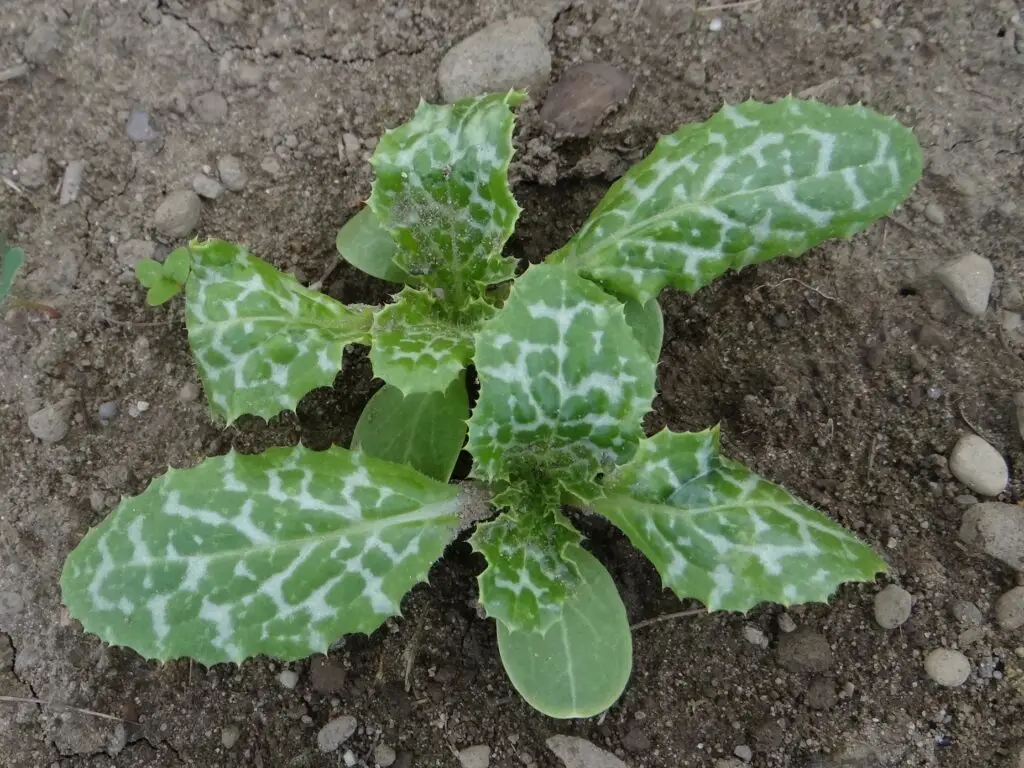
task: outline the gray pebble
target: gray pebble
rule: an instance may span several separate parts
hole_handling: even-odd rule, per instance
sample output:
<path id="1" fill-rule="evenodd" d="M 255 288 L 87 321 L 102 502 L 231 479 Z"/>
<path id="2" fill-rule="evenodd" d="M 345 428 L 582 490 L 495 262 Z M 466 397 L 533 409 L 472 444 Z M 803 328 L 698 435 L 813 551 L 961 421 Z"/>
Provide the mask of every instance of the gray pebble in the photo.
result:
<path id="1" fill-rule="evenodd" d="M 488 768 L 490 762 L 491 748 L 487 745 L 474 745 L 458 751 L 458 759 L 462 768 Z"/>
<path id="2" fill-rule="evenodd" d="M 318 731 L 317 740 L 319 748 L 322 752 L 328 753 L 336 750 L 355 733 L 357 722 L 355 717 L 345 715 L 332 719 Z"/>
<path id="3" fill-rule="evenodd" d="M 956 650 L 940 648 L 932 651 L 926 656 L 924 664 L 928 677 L 938 684 L 945 687 L 958 687 L 967 681 L 971 670 L 970 662 L 964 654 Z"/>
<path id="4" fill-rule="evenodd" d="M 1007 630 L 1014 630 L 1024 626 L 1024 586 L 1017 586 L 1000 596 L 995 605 L 995 612 L 996 620 L 1000 627 Z"/>
<path id="5" fill-rule="evenodd" d="M 684 81 L 689 85 L 695 88 L 703 88 L 707 81 L 707 75 L 705 66 L 698 61 L 687 66 L 684 72 Z"/>
<path id="6" fill-rule="evenodd" d="M 268 155 L 263 158 L 260 165 L 261 169 L 269 175 L 276 178 L 282 174 L 282 167 L 277 158 L 272 155 Z"/>
<path id="7" fill-rule="evenodd" d="M 542 120 L 552 126 L 558 136 L 584 137 L 589 136 L 606 116 L 629 97 L 633 87 L 632 77 L 624 71 L 603 62 L 592 61 L 573 66 L 566 70 L 551 89 L 539 114 Z"/>
<path id="8" fill-rule="evenodd" d="M 61 44 L 60 34 L 57 28 L 50 24 L 42 24 L 34 28 L 25 41 L 22 51 L 26 60 L 33 64 L 41 64 L 52 60 L 60 50 Z"/>
<path id="9" fill-rule="evenodd" d="M 180 402 L 185 403 L 193 402 L 199 397 L 200 389 L 196 383 L 192 382 L 188 382 L 180 388 L 177 396 Z"/>
<path id="10" fill-rule="evenodd" d="M 877 594 L 874 601 L 874 616 L 877 623 L 884 629 L 894 629 L 905 623 L 910 617 L 913 603 L 913 599 L 909 592 L 896 585 L 889 585 Z"/>
<path id="11" fill-rule="evenodd" d="M 115 401 L 108 401 L 101 404 L 98 410 L 98 414 L 101 421 L 108 422 L 116 418 L 119 412 L 119 404 Z"/>
<path id="12" fill-rule="evenodd" d="M 37 189 L 45 184 L 47 180 L 47 162 L 45 156 L 39 152 L 35 152 L 22 160 L 17 164 L 18 179 L 21 185 L 29 189 Z"/>
<path id="13" fill-rule="evenodd" d="M 68 163 L 65 169 L 62 179 L 60 188 L 59 203 L 62 207 L 68 205 L 77 200 L 81 187 L 82 179 L 84 174 L 85 164 L 83 160 L 73 160 Z"/>
<path id="14" fill-rule="evenodd" d="M 217 163 L 220 180 L 227 189 L 234 192 L 238 192 L 245 188 L 248 181 L 248 175 L 244 170 L 240 160 L 236 156 L 230 155 L 224 155 L 219 157 Z"/>
<path id="15" fill-rule="evenodd" d="M 223 122 L 228 116 L 228 105 L 224 96 L 218 92 L 212 91 L 200 95 L 193 100 L 191 105 L 199 120 L 208 124 L 215 124 Z"/>
<path id="16" fill-rule="evenodd" d="M 70 420 L 73 408 L 73 399 L 65 398 L 57 403 L 49 405 L 34 413 L 28 417 L 28 426 L 33 435 L 45 443 L 56 443 L 64 439 L 70 430 Z"/>
<path id="17" fill-rule="evenodd" d="M 942 207 L 934 202 L 929 202 L 924 209 L 924 215 L 927 220 L 932 223 L 939 226 L 944 225 L 946 221 L 946 216 Z"/>
<path id="18" fill-rule="evenodd" d="M 829 669 L 833 662 L 833 655 L 827 639 L 821 634 L 807 627 L 803 627 L 793 632 L 780 636 L 778 644 L 777 653 L 779 662 L 783 667 L 792 672 L 813 672 L 820 673 Z"/>
<path id="19" fill-rule="evenodd" d="M 562 735 L 557 735 L 546 739 L 546 746 L 556 755 L 566 768 L 627 768 L 626 764 L 614 755 L 597 747 L 589 741 L 578 737 Z"/>
<path id="20" fill-rule="evenodd" d="M 188 236 L 193 232 L 199 221 L 201 210 L 200 198 L 191 190 L 178 190 L 167 195 L 156 211 L 153 222 L 154 228 L 160 233 L 170 238 L 180 238 Z"/>
<path id="21" fill-rule="evenodd" d="M 23 611 L 25 603 L 23 599 L 18 593 L 11 591 L 0 591 L 0 619 L 7 621 Z"/>
<path id="22" fill-rule="evenodd" d="M 745 768 L 743 763 L 733 758 L 724 758 L 716 760 L 714 764 L 714 768 Z"/>
<path id="23" fill-rule="evenodd" d="M 223 194 L 224 188 L 220 182 L 203 174 L 197 174 L 192 183 L 192 187 L 196 194 L 203 198 L 214 200 L 218 199 Z"/>
<path id="24" fill-rule="evenodd" d="M 743 629 L 743 635 L 746 641 L 762 649 L 766 649 L 769 644 L 769 640 L 766 634 L 758 628 L 751 625 L 745 625 Z"/>
<path id="25" fill-rule="evenodd" d="M 959 600 L 950 604 L 949 609 L 950 615 L 957 621 L 962 624 L 970 626 L 977 626 L 982 624 L 984 620 L 984 616 L 978 607 L 972 602 L 963 600 Z"/>
<path id="26" fill-rule="evenodd" d="M 133 109 L 129 115 L 125 129 L 126 134 L 132 141 L 139 142 L 152 142 L 160 136 L 151 124 L 151 120 L 150 115 L 146 111 L 138 109 Z"/>
<path id="27" fill-rule="evenodd" d="M 953 476 L 975 493 L 985 496 L 996 496 L 1004 490 L 1009 480 L 1008 468 L 1005 459 L 986 441 L 975 434 L 966 434 L 956 443 L 949 457 L 949 469 Z"/>
<path id="28" fill-rule="evenodd" d="M 734 749 L 733 753 L 736 757 L 745 762 L 750 762 L 752 759 L 753 753 L 750 747 L 746 745 L 739 745 Z"/>
<path id="29" fill-rule="evenodd" d="M 1015 312 L 1024 312 L 1024 290 L 1016 283 L 1010 282 L 1003 287 L 1000 297 L 1000 302 L 1004 309 Z"/>
<path id="30" fill-rule="evenodd" d="M 240 729 L 237 725 L 229 725 L 222 729 L 221 736 L 221 743 L 225 749 L 232 749 L 238 742 L 241 734 Z"/>
<path id="31" fill-rule="evenodd" d="M 342 134 L 342 139 L 339 145 L 339 158 L 350 163 L 356 163 L 359 159 L 362 148 L 360 140 L 356 135 L 349 132 Z"/>
<path id="32" fill-rule="evenodd" d="M 117 245 L 116 252 L 119 261 L 124 267 L 133 268 L 140 261 L 153 258 L 156 250 L 156 246 L 155 242 L 139 239 L 129 239 Z"/>
<path id="33" fill-rule="evenodd" d="M 963 516 L 959 536 L 964 543 L 976 548 L 1001 561 L 1016 571 L 1024 571 L 1024 509 L 1016 505 L 994 502 L 988 502 L 969 507 Z"/>
<path id="34" fill-rule="evenodd" d="M 994 268 L 989 260 L 975 253 L 971 253 L 956 261 L 946 265 L 938 270 L 937 277 L 964 311 L 975 316 L 982 316 L 987 308 L 994 279 Z"/>
<path id="35" fill-rule="evenodd" d="M 447 52 L 439 65 L 437 77 L 443 101 L 449 103 L 468 97 L 520 87 L 529 88 L 534 96 L 544 89 L 550 76 L 551 58 L 540 23 L 530 17 L 517 17 L 491 24 L 463 40 Z"/>
<path id="36" fill-rule="evenodd" d="M 380 768 L 389 768 L 396 762 L 397 756 L 395 750 L 387 744 L 380 744 L 375 747 L 373 755 L 375 764 Z"/>
<path id="37" fill-rule="evenodd" d="M 787 613 L 782 613 L 777 619 L 779 629 L 784 633 L 791 633 L 797 630 L 797 625 L 794 619 Z"/>
<path id="38" fill-rule="evenodd" d="M 297 672 L 289 669 L 285 669 L 279 673 L 278 678 L 279 683 L 285 688 L 291 690 L 295 688 L 299 681 L 299 676 Z"/>

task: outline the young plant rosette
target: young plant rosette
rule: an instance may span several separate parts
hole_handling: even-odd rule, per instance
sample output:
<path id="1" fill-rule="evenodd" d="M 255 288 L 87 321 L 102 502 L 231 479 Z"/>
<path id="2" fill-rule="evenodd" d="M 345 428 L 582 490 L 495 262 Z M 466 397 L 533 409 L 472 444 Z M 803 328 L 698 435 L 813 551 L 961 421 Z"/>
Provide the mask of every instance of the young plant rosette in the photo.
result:
<path id="1" fill-rule="evenodd" d="M 587 717 L 611 707 L 628 683 L 632 650 L 627 614 L 614 583 L 565 513 L 567 505 L 608 518 L 647 556 L 676 595 L 701 601 L 710 610 L 747 611 L 759 603 L 824 602 L 843 582 L 872 580 L 886 566 L 868 547 L 823 514 L 719 452 L 719 430 L 643 435 L 642 420 L 651 407 L 663 329 L 657 297 L 667 285 L 692 293 L 728 271 L 783 255 L 796 255 L 829 238 L 850 238 L 907 198 L 921 174 L 921 150 L 909 129 L 862 106 L 834 107 L 798 99 L 727 106 L 705 123 L 680 127 L 614 185 L 573 239 L 523 275 L 503 250 L 520 212 L 508 184 L 513 111 L 524 95 L 513 90 L 440 107 L 421 104 L 410 122 L 384 134 L 372 158 L 375 180 L 368 206 L 340 229 L 337 246 L 343 257 L 366 273 L 404 285 L 386 307 L 346 306 L 302 285 L 237 245 L 215 240 L 176 249 L 163 263 L 144 261 L 137 272 L 155 305 L 184 289 L 189 339 L 213 415 L 229 423 L 248 413 L 268 419 L 295 406 L 311 389 L 333 385 L 347 344 L 369 345 L 374 374 L 385 382 L 363 412 L 350 448 L 277 447 L 255 456 L 231 452 L 158 477 L 137 497 L 125 499 L 68 557 L 61 580 L 64 602 L 87 630 L 154 660 L 189 657 L 209 666 L 265 654 L 289 661 L 324 652 L 344 633 L 371 633 L 392 615 L 461 531 L 488 510 L 469 540 L 487 563 L 479 578 L 479 602 L 497 624 L 499 652 L 513 685 L 532 706 L 554 717 Z M 462 448 L 474 458 L 469 481 L 449 482 Z M 474 365 L 480 393 L 471 410 L 464 372 Z"/>

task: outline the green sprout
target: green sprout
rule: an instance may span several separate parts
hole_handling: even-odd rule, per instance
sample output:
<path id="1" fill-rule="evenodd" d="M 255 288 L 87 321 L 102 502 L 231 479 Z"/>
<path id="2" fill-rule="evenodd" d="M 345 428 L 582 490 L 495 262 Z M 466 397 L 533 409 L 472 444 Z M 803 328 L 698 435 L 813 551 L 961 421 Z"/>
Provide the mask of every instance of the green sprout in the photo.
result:
<path id="1" fill-rule="evenodd" d="M 784 255 L 797 255 L 830 238 L 849 238 L 896 208 L 912 191 L 921 174 L 921 151 L 911 130 L 862 106 L 833 107 L 800 99 L 726 106 L 706 122 L 680 127 L 613 185 L 581 229 L 560 249 L 518 276 L 516 262 L 502 253 L 520 212 L 508 182 L 515 108 L 524 95 L 514 90 L 436 107 L 421 103 L 411 121 L 384 134 L 371 160 L 376 177 L 368 205 L 340 229 L 336 245 L 344 258 L 364 272 L 403 286 L 386 307 L 347 306 L 301 285 L 240 246 L 218 240 L 194 243 L 138 270 L 153 305 L 184 289 L 188 336 L 213 415 L 230 423 L 247 413 L 268 419 L 295 406 L 313 388 L 333 385 L 348 344 L 369 345 L 374 374 L 385 382 L 362 413 L 351 448 L 278 447 L 254 456 L 231 452 L 185 470 L 171 469 L 93 528 L 68 558 L 61 579 L 64 602 L 88 631 L 154 659 L 189 657 L 209 666 L 265 654 L 289 661 L 324 652 L 344 633 L 371 633 L 400 611 L 401 602 L 462 531 L 476 524 L 469 541 L 487 563 L 479 578 L 479 602 L 497 624 L 499 652 L 513 685 L 534 708 L 554 717 L 589 717 L 612 706 L 626 686 L 633 659 L 627 613 L 609 573 L 586 548 L 567 507 L 608 518 L 646 555 L 678 598 L 695 598 L 712 610 L 746 612 L 759 603 L 826 602 L 842 582 L 871 581 L 886 565 L 871 549 L 825 515 L 720 453 L 718 430 L 645 436 L 641 422 L 651 408 L 663 328 L 658 296 L 667 285 L 691 293 L 727 272 Z M 462 449 L 474 459 L 468 480 L 450 481 Z M 480 392 L 471 406 L 465 374 L 473 366 Z"/>
<path id="2" fill-rule="evenodd" d="M 14 284 L 17 274 L 26 262 L 26 256 L 23 250 L 10 245 L 5 236 L 0 232 L 0 305 L 9 300 L 14 307 L 40 313 L 50 319 L 56 319 L 60 317 L 60 312 L 55 307 L 20 296 L 14 291 Z"/>

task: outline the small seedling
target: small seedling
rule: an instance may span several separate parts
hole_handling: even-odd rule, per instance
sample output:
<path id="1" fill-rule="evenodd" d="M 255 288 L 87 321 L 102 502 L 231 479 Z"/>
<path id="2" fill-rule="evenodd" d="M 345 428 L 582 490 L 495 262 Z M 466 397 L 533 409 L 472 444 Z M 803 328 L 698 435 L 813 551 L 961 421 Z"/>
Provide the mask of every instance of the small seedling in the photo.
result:
<path id="1" fill-rule="evenodd" d="M 886 566 L 868 547 L 821 513 L 719 452 L 719 430 L 644 435 L 641 422 L 651 407 L 663 331 L 657 296 L 667 285 L 692 293 L 726 272 L 858 233 L 907 198 L 921 174 L 921 150 L 909 129 L 862 106 L 836 107 L 795 99 L 727 106 L 705 123 L 681 127 L 615 184 L 574 237 L 546 260 L 517 277 L 517 263 L 502 253 L 520 212 L 508 184 L 513 112 L 523 95 L 512 91 L 440 107 L 421 104 L 410 122 L 383 135 L 372 159 L 375 177 L 369 204 L 338 233 L 338 251 L 358 269 L 404 286 L 387 307 L 347 306 L 303 286 L 237 245 L 215 240 L 178 249 L 162 264 L 143 262 L 138 273 L 155 305 L 184 288 L 188 336 L 213 414 L 229 423 L 248 413 L 268 419 L 295 406 L 312 388 L 333 385 L 347 344 L 368 344 L 375 375 L 386 382 L 363 411 L 351 448 L 275 447 L 257 456 L 231 452 L 187 469 L 170 469 L 137 497 L 125 499 L 69 556 L 61 579 L 64 601 L 88 631 L 154 659 L 190 657 L 202 663 L 239 662 L 260 653 L 291 660 L 323 652 L 343 633 L 371 633 L 392 615 L 461 529 L 479 519 L 469 541 L 487 563 L 479 578 L 479 602 L 497 624 L 499 652 L 514 686 L 536 708 L 555 717 L 594 716 L 617 700 L 630 676 L 632 648 L 626 611 L 608 572 L 586 548 L 567 507 L 610 519 L 651 560 L 667 587 L 714 610 L 745 612 L 764 600 L 786 605 L 827 600 L 841 582 L 870 580 Z M 449 482 L 462 447 L 474 458 L 469 481 Z M 472 364 L 480 390 L 471 410 L 464 374 Z"/>
<path id="2" fill-rule="evenodd" d="M 60 317 L 60 312 L 55 307 L 22 297 L 16 294 L 14 290 L 14 284 L 17 274 L 26 261 L 25 252 L 21 249 L 10 245 L 4 236 L 0 233 L 0 305 L 8 300 L 17 308 L 38 312 L 51 319 L 56 319 Z"/>

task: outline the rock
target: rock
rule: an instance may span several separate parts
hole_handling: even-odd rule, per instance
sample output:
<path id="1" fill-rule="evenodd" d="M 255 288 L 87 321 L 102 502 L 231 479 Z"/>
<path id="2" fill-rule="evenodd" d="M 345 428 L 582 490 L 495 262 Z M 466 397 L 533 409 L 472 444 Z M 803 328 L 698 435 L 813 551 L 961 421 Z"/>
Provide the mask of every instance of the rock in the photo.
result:
<path id="1" fill-rule="evenodd" d="M 1002 307 L 1006 310 L 1016 312 L 1024 312 L 1024 289 L 1016 283 L 1010 282 L 1003 289 L 1000 296 L 1000 300 Z"/>
<path id="2" fill-rule="evenodd" d="M 228 105 L 224 96 L 217 91 L 211 91 L 194 98 L 191 104 L 193 110 L 201 122 L 208 124 L 215 124 L 223 122 L 228 116 Z"/>
<path id="3" fill-rule="evenodd" d="M 299 681 L 299 674 L 293 670 L 286 669 L 279 672 L 278 679 L 279 683 L 286 689 L 293 690 L 297 685 Z"/>
<path id="4" fill-rule="evenodd" d="M 346 679 L 346 671 L 340 664 L 328 657 L 319 656 L 312 660 L 310 670 L 311 683 L 314 690 L 323 694 L 338 693 L 343 689 Z"/>
<path id="5" fill-rule="evenodd" d="M 938 684 L 945 687 L 958 687 L 967 681 L 971 671 L 970 662 L 964 654 L 958 651 L 944 648 L 940 648 L 932 651 L 926 656 L 924 664 L 928 677 Z"/>
<path id="6" fill-rule="evenodd" d="M 183 403 L 188 403 L 193 402 L 199 397 L 200 389 L 196 383 L 192 382 L 188 382 L 179 389 L 177 396 L 179 401 Z"/>
<path id="7" fill-rule="evenodd" d="M 832 665 L 833 659 L 832 652 L 827 639 L 819 633 L 814 631 L 807 627 L 803 627 L 793 632 L 780 636 L 777 651 L 778 661 L 786 669 L 792 672 L 811 672 L 820 673 L 828 670 Z"/>
<path id="8" fill-rule="evenodd" d="M 221 734 L 221 742 L 224 748 L 230 750 L 236 745 L 240 738 L 241 733 L 240 728 L 236 725 L 230 725 L 223 728 Z"/>
<path id="9" fill-rule="evenodd" d="M 998 598 L 995 605 L 995 612 L 996 620 L 1000 627 L 1007 630 L 1014 630 L 1024 626 L 1024 586 L 1016 586 Z"/>
<path id="10" fill-rule="evenodd" d="M 936 276 L 964 311 L 975 316 L 980 316 L 985 313 L 994 279 L 994 268 L 989 260 L 975 253 L 971 253 L 958 260 L 939 269 Z"/>
<path id="11" fill-rule="evenodd" d="M 395 750 L 387 744 L 380 744 L 375 747 L 373 754 L 375 765 L 379 768 L 389 768 L 396 762 L 397 756 Z"/>
<path id="12" fill-rule="evenodd" d="M 719 759 L 714 763 L 714 768 L 745 768 L 744 764 L 740 761 L 733 758 L 725 758 Z"/>
<path id="13" fill-rule="evenodd" d="M 628 99 L 633 87 L 632 77 L 621 70 L 605 63 L 593 61 L 574 66 L 566 70 L 551 89 L 540 112 L 541 119 L 553 127 L 558 136 L 584 137 L 589 136 L 603 119 Z"/>
<path id="14" fill-rule="evenodd" d="M 475 745 L 458 751 L 458 759 L 462 768 L 488 768 L 490 761 L 491 748 L 487 745 Z"/>
<path id="15" fill-rule="evenodd" d="M 833 680 L 826 677 L 817 677 L 811 682 L 807 692 L 807 702 L 809 707 L 816 710 L 827 710 L 834 706 L 838 702 L 838 697 Z"/>
<path id="16" fill-rule="evenodd" d="M 218 158 L 217 164 L 219 177 L 224 186 L 229 190 L 235 192 L 241 191 L 246 185 L 248 181 L 248 175 L 244 170 L 239 159 L 235 156 L 231 155 L 223 155 Z"/>
<path id="17" fill-rule="evenodd" d="M 650 749 L 652 745 L 649 737 L 644 730 L 638 727 L 632 727 L 622 739 L 622 744 L 625 749 L 632 753 L 641 753 Z"/>
<path id="18" fill-rule="evenodd" d="M 60 188 L 59 203 L 62 207 L 68 205 L 77 200 L 81 187 L 82 179 L 84 174 L 85 164 L 83 160 L 73 160 L 68 163 L 65 169 L 62 179 Z"/>
<path id="19" fill-rule="evenodd" d="M 108 422 L 116 418 L 119 412 L 119 404 L 115 401 L 108 401 L 101 404 L 98 409 L 98 416 L 101 421 Z"/>
<path id="20" fill-rule="evenodd" d="M 984 616 L 978 607 L 973 603 L 969 601 L 959 600 L 950 604 L 949 609 L 950 615 L 959 623 L 970 626 L 977 626 L 982 624 L 984 620 Z"/>
<path id="21" fill-rule="evenodd" d="M 70 430 L 70 419 L 72 414 L 74 401 L 70 398 L 65 398 L 57 403 L 49 405 L 34 413 L 28 417 L 28 427 L 32 434 L 45 443 L 51 444 L 56 443 L 64 439 Z"/>
<path id="22" fill-rule="evenodd" d="M 15 616 L 23 611 L 25 604 L 23 599 L 18 593 L 11 591 L 0 591 L 0 620 L 6 625 Z"/>
<path id="23" fill-rule="evenodd" d="M 765 633 L 758 628 L 751 625 L 745 625 L 743 629 L 743 635 L 745 640 L 753 645 L 763 649 L 767 649 L 769 644 L 769 639 Z"/>
<path id="24" fill-rule="evenodd" d="M 216 200 L 223 194 L 224 188 L 218 181 L 209 177 L 204 174 L 197 174 L 192 183 L 193 191 L 201 197 L 212 200 Z"/>
<path id="25" fill-rule="evenodd" d="M 1004 490 L 1009 480 L 1008 468 L 1006 462 L 996 449 L 978 435 L 966 434 L 956 443 L 949 457 L 949 469 L 953 476 L 975 493 L 985 496 L 996 496 Z"/>
<path id="26" fill-rule="evenodd" d="M 339 151 L 340 159 L 353 164 L 359 161 L 362 145 L 360 139 L 354 134 L 346 131 L 342 136 L 341 142 L 339 146 Z"/>
<path id="27" fill-rule="evenodd" d="M 540 23 L 531 17 L 517 17 L 491 24 L 458 43 L 446 53 L 439 65 L 437 77 L 443 101 L 447 103 L 489 92 L 505 91 L 512 88 L 529 88 L 536 97 L 546 86 L 551 70 L 551 57 Z"/>
<path id="28" fill-rule="evenodd" d="M 37 189 L 45 184 L 47 180 L 47 162 L 45 157 L 41 152 L 36 152 L 21 160 L 17 165 L 17 169 L 18 179 L 21 185 L 28 189 Z"/>
<path id="29" fill-rule="evenodd" d="M 929 202 L 924 209 L 924 217 L 930 222 L 938 226 L 944 225 L 946 221 L 946 216 L 942 207 L 934 202 Z"/>
<path id="30" fill-rule="evenodd" d="M 778 626 L 781 632 L 786 633 L 792 633 L 797 629 L 797 625 L 794 619 L 787 613 L 783 613 L 778 616 L 777 621 Z"/>
<path id="31" fill-rule="evenodd" d="M 317 740 L 319 749 L 326 753 L 335 751 L 348 739 L 353 735 L 356 729 L 357 723 L 355 718 L 347 715 L 332 719 L 318 731 Z"/>
<path id="32" fill-rule="evenodd" d="M 546 740 L 546 746 L 556 755 L 566 768 L 629 768 L 621 760 L 614 755 L 597 747 L 587 740 L 577 737 L 561 735 L 556 735 Z"/>
<path id="33" fill-rule="evenodd" d="M 277 158 L 272 155 L 268 155 L 263 158 L 260 165 L 261 169 L 269 175 L 275 178 L 281 175 L 282 171 L 282 167 Z"/>
<path id="34" fill-rule="evenodd" d="M 146 111 L 139 109 L 133 109 L 129 115 L 125 129 L 126 135 L 133 141 L 142 143 L 154 141 L 159 137 L 159 133 L 152 127 L 150 115 Z"/>
<path id="35" fill-rule="evenodd" d="M 50 24 L 41 24 L 33 29 L 23 45 L 22 53 L 27 61 L 33 64 L 42 64 L 53 60 L 61 48 L 61 41 L 58 29 Z"/>
<path id="36" fill-rule="evenodd" d="M 156 250 L 156 245 L 154 242 L 140 239 L 129 239 L 117 245 L 116 252 L 119 261 L 124 267 L 134 269 L 135 265 L 140 261 L 153 258 Z"/>
<path id="37" fill-rule="evenodd" d="M 911 615 L 913 599 L 909 592 L 896 585 L 889 585 L 877 594 L 874 601 L 874 616 L 877 623 L 884 629 L 894 629 L 905 623 Z"/>
<path id="38" fill-rule="evenodd" d="M 707 74 L 705 66 L 699 62 L 694 62 L 687 66 L 684 72 L 684 81 L 691 86 L 699 89 L 704 87 L 707 81 Z"/>
<path id="39" fill-rule="evenodd" d="M 1024 508 L 1014 505 L 997 502 L 988 502 L 969 507 L 963 516 L 959 536 L 962 541 L 1005 563 L 1011 568 L 1018 571 L 1024 571 Z"/>
<path id="40" fill-rule="evenodd" d="M 124 723 L 118 722 L 110 733 L 105 748 L 106 753 L 111 757 L 115 757 L 122 752 L 127 745 L 127 730 Z"/>
<path id="41" fill-rule="evenodd" d="M 1013 312 L 1006 310 L 1000 310 L 999 315 L 999 319 L 1000 325 L 1011 344 L 1018 345 L 1024 343 L 1024 314 L 1017 312 Z"/>
<path id="42" fill-rule="evenodd" d="M 201 200 L 192 190 L 178 190 L 167 195 L 156 211 L 153 221 L 154 228 L 161 234 L 170 238 L 185 238 L 193 232 L 199 221 L 201 210 Z"/>
<path id="43" fill-rule="evenodd" d="M 751 762 L 753 755 L 753 753 L 750 747 L 746 745 L 739 745 L 734 749 L 733 754 L 738 758 L 744 762 Z"/>

